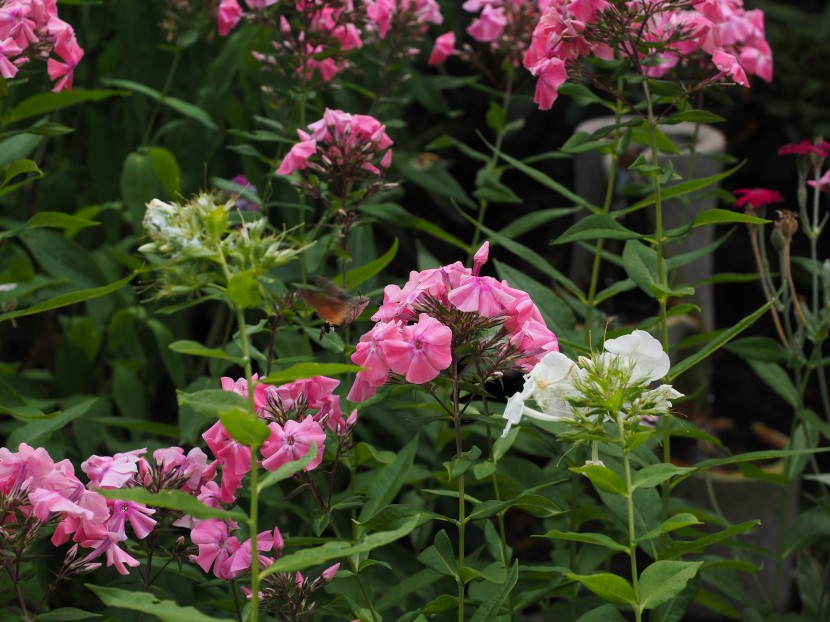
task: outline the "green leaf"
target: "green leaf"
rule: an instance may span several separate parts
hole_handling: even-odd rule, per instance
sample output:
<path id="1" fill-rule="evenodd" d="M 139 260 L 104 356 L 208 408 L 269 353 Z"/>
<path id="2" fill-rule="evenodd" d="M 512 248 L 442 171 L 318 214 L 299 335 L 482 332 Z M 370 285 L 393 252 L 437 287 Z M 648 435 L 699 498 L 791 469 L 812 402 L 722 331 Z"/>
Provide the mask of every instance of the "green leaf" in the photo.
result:
<path id="1" fill-rule="evenodd" d="M 487 598 L 475 611 L 470 619 L 470 622 L 492 622 L 497 619 L 500 609 L 510 593 L 517 583 L 519 571 L 519 563 L 517 559 L 513 565 L 504 582 L 500 584 L 498 588 L 493 590 Z"/>
<path id="2" fill-rule="evenodd" d="M 364 265 L 360 266 L 348 271 L 347 276 L 347 282 L 350 288 L 355 288 L 378 274 L 393 260 L 397 253 L 399 244 L 396 237 L 391 248 L 382 256 Z"/>
<path id="3" fill-rule="evenodd" d="M 667 376 L 668 381 L 671 382 L 687 370 L 707 357 L 730 341 L 744 330 L 750 326 L 765 313 L 768 311 L 771 303 L 766 303 L 757 310 L 744 318 L 729 328 L 718 333 L 716 337 L 706 343 L 701 349 L 675 365 L 671 368 Z"/>
<path id="4" fill-rule="evenodd" d="M 592 214 L 583 218 L 569 228 L 560 236 L 554 240 L 553 244 L 558 245 L 583 240 L 609 239 L 618 240 L 629 240 L 640 239 L 646 236 L 626 228 L 609 215 L 600 213 L 601 214 Z"/>
<path id="5" fill-rule="evenodd" d="M 624 267 L 628 275 L 634 283 L 650 296 L 654 296 L 652 288 L 659 280 L 657 262 L 657 254 L 655 250 L 637 240 L 628 240 L 625 245 L 622 256 Z"/>
<path id="6" fill-rule="evenodd" d="M 235 357 L 227 353 L 223 350 L 214 348 L 209 348 L 197 342 L 190 340 L 179 340 L 169 344 L 169 349 L 174 352 L 187 355 L 231 361 L 241 365 L 243 359 L 239 357 Z"/>
<path id="7" fill-rule="evenodd" d="M 662 124 L 677 124 L 685 122 L 710 124 L 724 122 L 724 118 L 709 111 L 705 110 L 700 110 L 690 109 L 675 114 L 661 121 Z"/>
<path id="8" fill-rule="evenodd" d="M 97 101 L 114 96 L 121 96 L 128 95 L 126 91 L 112 90 L 90 90 L 79 88 L 75 88 L 69 91 L 41 93 L 25 99 L 0 118 L 0 125 L 7 125 L 30 117 L 41 116 L 47 113 L 80 103 L 88 101 Z"/>
<path id="9" fill-rule="evenodd" d="M 691 180 L 667 187 L 661 188 L 661 202 L 676 197 L 690 194 L 708 187 L 717 183 L 733 174 L 744 165 L 740 164 L 731 169 L 708 177 Z M 630 206 L 616 212 L 618 214 L 633 212 L 651 205 L 655 203 L 655 196 L 653 193 L 633 205 Z"/>
<path id="10" fill-rule="evenodd" d="M 441 594 L 420 608 L 421 613 L 431 616 L 437 615 L 449 611 L 457 609 L 458 605 L 458 601 L 457 597 L 447 594 Z"/>
<path id="11" fill-rule="evenodd" d="M 792 407 L 796 408 L 799 402 L 800 396 L 799 392 L 789 375 L 778 363 L 760 361 L 751 359 L 746 361 L 758 377 L 770 388 Z"/>
<path id="12" fill-rule="evenodd" d="M 471 209 L 478 209 L 477 205 L 466 192 L 463 187 L 448 170 L 446 166 L 439 162 L 430 162 L 425 166 L 409 161 L 396 160 L 392 168 L 406 179 L 428 191 L 455 201 L 459 204 Z"/>
<path id="13" fill-rule="evenodd" d="M 669 518 L 658 526 L 647 533 L 636 538 L 635 542 L 638 543 L 649 541 L 662 535 L 689 526 L 701 524 L 697 517 L 689 513 L 680 513 Z"/>
<path id="14" fill-rule="evenodd" d="M 39 177 L 43 175 L 43 172 L 39 169 L 37 165 L 33 160 L 25 159 L 21 159 L 13 162 L 4 170 L 4 179 L 0 184 L 0 188 L 4 187 L 10 183 L 15 177 L 28 174 L 34 174 Z"/>
<path id="15" fill-rule="evenodd" d="M 669 463 L 659 463 L 644 467 L 635 473 L 632 482 L 634 488 L 651 488 L 656 486 L 676 475 L 685 474 L 695 470 L 691 467 L 679 467 Z"/>
<path id="16" fill-rule="evenodd" d="M 743 213 L 732 210 L 718 209 L 709 209 L 701 212 L 696 216 L 692 224 L 692 228 L 713 224 L 731 224 L 736 223 L 759 224 L 771 223 L 771 220 L 750 216 Z"/>
<path id="17" fill-rule="evenodd" d="M 93 618 L 102 617 L 101 614 L 86 611 L 73 607 L 63 607 L 43 613 L 36 615 L 35 622 L 70 622 L 78 620 L 85 620 Z"/>
<path id="18" fill-rule="evenodd" d="M 299 459 L 286 463 L 266 475 L 260 480 L 257 488 L 260 493 L 265 489 L 274 485 L 292 476 L 306 467 L 317 457 L 317 447 L 316 442 L 312 441 L 303 457 Z"/>
<path id="19" fill-rule="evenodd" d="M 452 543 L 445 530 L 441 529 L 436 535 L 433 544 L 420 553 L 417 558 L 423 565 L 443 575 L 452 577 L 459 581 L 460 577 L 458 568 Z"/>
<path id="20" fill-rule="evenodd" d="M 691 562 L 660 560 L 648 566 L 640 575 L 639 584 L 640 611 L 655 608 L 677 595 L 683 590 L 688 582 L 696 575 L 699 568 L 704 562 Z"/>
<path id="21" fill-rule="evenodd" d="M 102 81 L 109 85 L 143 94 L 153 99 L 183 115 L 200 123 L 210 130 L 220 129 L 207 112 L 195 105 L 171 96 L 163 96 L 162 93 L 144 85 L 130 80 L 116 79 L 106 79 Z"/>
<path id="22" fill-rule="evenodd" d="M 578 467 L 574 467 L 569 470 L 585 475 L 594 485 L 597 489 L 608 493 L 627 496 L 627 490 L 626 485 L 622 478 L 605 466 L 595 464 Z"/>
<path id="23" fill-rule="evenodd" d="M 526 233 L 538 231 L 540 227 L 544 226 L 550 221 L 572 215 L 580 211 L 580 207 L 572 207 L 568 208 L 555 208 L 536 210 L 515 219 L 501 229 L 498 233 L 504 238 L 515 239 Z"/>
<path id="24" fill-rule="evenodd" d="M 242 309 L 257 307 L 261 300 L 261 294 L 259 284 L 252 269 L 232 274 L 227 284 L 227 294 L 232 303 L 237 307 Z"/>
<path id="25" fill-rule="evenodd" d="M 394 530 L 378 532 L 367 536 L 357 543 L 342 541 L 329 542 L 316 547 L 307 547 L 295 553 L 285 555 L 273 564 L 262 571 L 259 577 L 264 578 L 278 572 L 293 572 L 323 563 L 336 558 L 344 558 L 359 553 L 364 553 L 388 544 L 406 536 L 414 530 L 419 523 L 419 514 L 407 521 L 399 528 Z"/>
<path id="26" fill-rule="evenodd" d="M 152 593 L 139 590 L 128 590 L 85 584 L 89 589 L 94 592 L 106 606 L 137 611 L 155 616 L 163 622 L 181 622 L 185 620 L 189 622 L 227 622 L 226 618 L 215 618 L 204 614 L 192 607 L 188 606 L 183 607 L 170 600 L 161 600 Z"/>
<path id="27" fill-rule="evenodd" d="M 67 306 L 108 295 L 117 291 L 131 281 L 135 277 L 135 272 L 121 280 L 101 287 L 75 291 L 57 296 L 49 300 L 41 302 L 24 309 L 10 312 L 0 315 L 0 322 L 11 319 L 35 314 L 50 310 Z"/>
<path id="28" fill-rule="evenodd" d="M 575 620 L 574 622 L 624 622 L 626 620 L 615 606 L 611 604 L 605 604 L 584 614 Z"/>
<path id="29" fill-rule="evenodd" d="M 375 602 L 375 608 L 378 612 L 382 612 L 405 601 L 406 597 L 414 592 L 418 592 L 428 587 L 436 582 L 442 576 L 430 569 L 423 569 L 421 571 L 406 575 L 383 591 L 382 595 Z"/>
<path id="30" fill-rule="evenodd" d="M 32 216 L 26 223 L 0 233 L 0 240 L 17 236 L 24 230 L 33 228 L 44 227 L 63 229 L 77 229 L 100 225 L 98 222 L 60 212 L 39 212 Z"/>
<path id="31" fill-rule="evenodd" d="M 391 503 L 402 488 L 412 467 L 419 439 L 417 434 L 403 449 L 398 452 L 394 462 L 379 469 L 375 470 L 373 478 L 368 487 L 366 496 L 368 500 L 361 510 L 357 520 L 362 522 L 372 517 L 379 510 Z"/>
<path id="32" fill-rule="evenodd" d="M 499 204 L 519 204 L 523 203 L 522 199 L 508 186 L 501 182 L 498 174 L 494 171 L 489 166 L 485 166 L 478 171 L 475 182 L 476 186 L 473 196 L 481 201 L 489 202 Z"/>
<path id="33" fill-rule="evenodd" d="M 131 223 L 138 229 L 144 216 L 147 203 L 157 196 L 159 178 L 156 174 L 152 161 L 146 153 L 131 152 L 126 157 L 122 166 L 120 178 L 120 186 L 122 197 L 129 211 Z"/>
<path id="34" fill-rule="evenodd" d="M 187 393 L 183 391 L 177 391 L 177 398 L 179 406 L 190 406 L 197 414 L 214 419 L 218 419 L 221 412 L 233 407 L 239 408 L 245 410 L 248 406 L 248 402 L 240 395 L 232 391 L 227 391 L 220 389 L 209 389 L 191 393 Z"/>
<path id="35" fill-rule="evenodd" d="M 413 216 L 402 207 L 391 203 L 360 204 L 359 212 L 404 229 L 411 228 L 417 229 L 435 238 L 460 249 L 465 252 L 469 251 L 468 245 L 442 228 L 425 219 Z"/>
<path id="36" fill-rule="evenodd" d="M 490 149 L 502 159 L 516 169 L 532 179 L 541 185 L 556 192 L 573 203 L 593 212 L 599 212 L 599 208 L 590 203 L 580 196 L 542 172 L 497 149 L 491 144 L 482 138 L 482 140 Z"/>
<path id="37" fill-rule="evenodd" d="M 143 488 L 133 487 L 134 488 L 111 489 L 95 489 L 98 493 L 109 499 L 133 501 L 152 507 L 176 510 L 198 519 L 204 519 L 215 518 L 225 520 L 247 521 L 247 515 L 240 510 L 227 510 L 211 507 L 206 505 L 196 498 L 179 490 L 164 490 L 158 493 L 152 493 Z"/>
<path id="38" fill-rule="evenodd" d="M 665 552 L 662 557 L 663 560 L 671 560 L 689 553 L 704 550 L 716 543 L 722 542 L 749 531 L 760 524 L 760 520 L 749 520 L 720 531 L 714 534 L 702 537 L 692 541 L 683 541 L 675 542 L 668 551 Z"/>
<path id="39" fill-rule="evenodd" d="M 611 538 L 603 534 L 586 532 L 564 532 L 557 530 L 551 530 L 541 536 L 542 537 L 580 542 L 601 546 L 610 550 L 627 553 L 629 552 L 629 547 L 615 541 Z"/>
<path id="40" fill-rule="evenodd" d="M 98 397 L 91 397 L 84 400 L 54 415 L 44 415 L 43 418 L 30 420 L 30 422 L 15 428 L 9 436 L 5 444 L 6 446 L 17 448 L 21 442 L 36 446 L 51 434 L 61 429 L 71 422 L 87 413 L 98 401 Z"/>
<path id="41" fill-rule="evenodd" d="M 601 572 L 588 575 L 579 575 L 572 573 L 564 573 L 567 578 L 580 583 L 602 599 L 612 603 L 621 604 L 628 604 L 636 608 L 637 604 L 632 586 L 627 580 L 614 574 Z"/>
<path id="42" fill-rule="evenodd" d="M 752 360 L 766 362 L 776 362 L 778 363 L 787 361 L 787 352 L 780 342 L 772 338 L 759 336 L 752 336 L 735 340 L 729 344 L 724 348 L 745 360 Z"/>
<path id="43" fill-rule="evenodd" d="M 364 368 L 356 365 L 341 363 L 320 363 L 308 362 L 306 363 L 298 363 L 284 370 L 274 372 L 265 377 L 260 379 L 263 382 L 275 385 L 279 385 L 302 379 L 312 378 L 318 376 L 333 376 L 356 373 Z"/>
<path id="44" fill-rule="evenodd" d="M 270 435 L 270 431 L 266 422 L 255 414 L 246 409 L 233 407 L 219 412 L 219 418 L 227 432 L 238 442 L 249 447 L 254 451 L 260 447 Z"/>
<path id="45" fill-rule="evenodd" d="M 177 198 L 181 189 L 181 174 L 178 162 L 174 155 L 167 149 L 160 147 L 151 147 L 147 149 L 146 153 L 151 163 L 158 178 L 161 182 L 170 198 Z"/>

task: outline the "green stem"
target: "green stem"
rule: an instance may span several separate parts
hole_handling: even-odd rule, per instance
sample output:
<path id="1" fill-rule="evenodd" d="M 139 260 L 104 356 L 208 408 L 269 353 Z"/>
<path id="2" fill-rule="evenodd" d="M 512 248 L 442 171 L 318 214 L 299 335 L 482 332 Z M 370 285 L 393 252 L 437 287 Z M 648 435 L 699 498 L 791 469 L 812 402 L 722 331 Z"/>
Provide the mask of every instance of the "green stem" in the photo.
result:
<path id="1" fill-rule="evenodd" d="M 250 506 L 248 523 L 250 534 L 252 555 L 251 560 L 251 605 L 250 622 L 258 622 L 259 604 L 258 594 L 260 581 L 259 574 L 259 560 L 257 543 L 258 535 L 258 466 L 256 448 L 251 447 L 251 473 L 249 486 L 250 496 Z M 248 388 L 248 402 L 250 412 L 255 414 L 253 374 L 249 345 L 245 321 L 244 312 L 240 307 L 235 307 L 244 363 L 245 376 Z"/>
<path id="2" fill-rule="evenodd" d="M 665 287 L 667 283 L 664 256 L 664 240 L 660 173 L 652 175 L 652 180 L 655 198 L 655 241 L 657 260 L 658 283 Z M 647 108 L 651 158 L 653 166 L 658 166 L 657 125 L 652 98 L 648 84 L 648 80 L 644 80 L 643 86 Z M 669 347 L 667 315 L 667 297 L 661 294 L 659 298 L 659 321 L 662 343 L 665 352 L 670 354 Z M 669 418 L 665 417 L 662 423 L 663 462 L 670 463 L 671 459 L 671 440 Z M 662 498 L 663 516 L 667 516 L 670 497 L 670 486 L 668 481 L 662 485 Z"/>
<path id="3" fill-rule="evenodd" d="M 629 451 L 626 445 L 624 423 L 619 413 L 615 413 L 615 418 L 617 422 L 620 438 L 626 482 L 626 493 L 628 528 L 628 547 L 629 551 L 632 587 L 637 605 L 634 609 L 636 622 L 642 622 L 642 613 L 639 606 L 638 570 L 636 556 L 636 532 L 634 516 L 634 503 L 633 496 L 634 492 Z"/>
<path id="4" fill-rule="evenodd" d="M 174 53 L 174 57 L 167 75 L 162 89 L 160 98 L 156 100 L 142 138 L 142 145 L 150 145 L 151 132 L 161 108 L 163 98 L 167 96 L 171 87 L 181 56 L 181 49 L 176 47 Z"/>
<path id="5" fill-rule="evenodd" d="M 476 226 L 467 259 L 467 265 L 472 262 L 473 255 L 476 251 L 479 245 L 481 227 L 484 221 L 488 206 L 488 202 L 482 198 L 479 202 L 479 212 L 477 217 Z M 495 140 L 495 147 L 492 155 L 485 167 L 489 170 L 493 170 L 498 163 L 500 153 L 505 135 L 505 128 L 501 127 L 497 132 Z M 503 96 L 502 103 L 502 107 L 506 121 L 507 116 L 512 96 L 513 80 L 513 72 L 512 70 L 508 72 L 507 82 Z"/>
<path id="6" fill-rule="evenodd" d="M 465 476 L 463 472 L 458 478 L 458 524 L 459 548 L 458 567 L 459 571 L 458 588 L 458 622 L 464 622 L 465 617 L 464 610 L 464 600 L 465 586 L 463 578 L 464 572 L 465 538 Z M 461 417 L 459 399 L 459 381 L 458 360 L 453 356 L 453 419 L 456 449 L 456 459 L 460 459 L 463 452 L 461 432 Z"/>
<path id="7" fill-rule="evenodd" d="M 619 157 L 619 141 L 620 135 L 619 124 L 622 118 L 623 102 L 619 99 L 615 99 L 615 124 L 613 136 L 614 146 L 610 155 L 611 160 L 605 196 L 602 208 L 602 213 L 609 213 L 613 201 Z M 592 267 L 591 277 L 586 305 L 585 322 L 584 327 L 586 344 L 590 346 L 592 339 L 591 334 L 593 326 L 593 315 L 596 304 L 595 299 L 598 286 L 604 239 L 599 239 L 596 244 Z M 618 90 L 622 89 L 621 80 L 618 84 Z"/>

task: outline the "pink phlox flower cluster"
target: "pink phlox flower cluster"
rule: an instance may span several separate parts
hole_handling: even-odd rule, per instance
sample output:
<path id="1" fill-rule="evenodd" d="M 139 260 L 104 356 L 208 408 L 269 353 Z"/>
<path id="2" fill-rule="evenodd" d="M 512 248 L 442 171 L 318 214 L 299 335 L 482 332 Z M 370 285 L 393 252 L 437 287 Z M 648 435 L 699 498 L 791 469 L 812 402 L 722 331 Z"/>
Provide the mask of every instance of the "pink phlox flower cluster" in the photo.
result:
<path id="1" fill-rule="evenodd" d="M 518 67 L 531 41 L 531 33 L 546 8 L 551 4 L 550 0 L 468 0 L 461 6 L 467 12 L 477 14 L 466 30 L 469 35 L 478 42 L 487 44 L 491 51 L 505 56 L 511 64 Z"/>
<path id="2" fill-rule="evenodd" d="M 212 570 L 217 578 L 227 580 L 235 579 L 250 569 L 252 558 L 252 541 L 248 539 L 242 542 L 235 536 L 231 534 L 231 529 L 236 529 L 236 525 L 216 519 L 208 519 L 199 522 L 190 532 L 191 541 L 198 547 L 198 554 L 190 556 L 190 560 L 197 564 L 207 573 Z M 260 567 L 266 567 L 275 560 L 262 554 L 275 549 L 281 554 L 283 540 L 278 528 L 274 527 L 273 533 L 267 531 L 259 533 L 257 537 L 257 548 Z"/>
<path id="3" fill-rule="evenodd" d="M 0 75 L 7 79 L 14 78 L 21 67 L 33 59 L 46 61 L 48 74 L 54 82 L 53 91 L 69 90 L 72 86 L 74 71 L 83 56 L 84 52 L 77 42 L 73 28 L 58 17 L 57 0 L 7 0 L 0 5 Z M 52 53 L 58 56 L 61 60 L 54 58 Z"/>
<path id="4" fill-rule="evenodd" d="M 441 25 L 444 21 L 439 4 L 434 0 L 362 0 L 367 19 L 366 31 L 374 34 L 381 39 L 392 40 L 391 31 L 394 35 L 395 45 L 401 47 L 404 54 L 408 56 L 415 56 L 420 52 L 421 42 L 430 25 Z M 450 31 L 437 37 L 428 59 L 429 66 L 443 63 L 448 57 L 457 53 L 455 49 L 456 38 L 454 33 Z"/>
<path id="5" fill-rule="evenodd" d="M 660 77 L 680 66 L 715 67 L 717 73 L 700 84 L 727 78 L 742 86 L 749 86 L 747 74 L 755 75 L 768 82 L 772 80 L 772 54 L 765 37 L 763 12 L 757 9 L 745 10 L 742 0 L 693 0 L 690 4 L 679 7 L 669 0 L 636 0 L 624 3 L 605 0 L 551 0 L 534 30 L 531 44 L 522 63 L 538 79 L 534 101 L 543 109 L 549 109 L 557 99 L 559 86 L 569 78 L 568 67 L 583 57 L 592 56 L 609 61 L 617 54 L 636 60 L 645 76 Z"/>
<path id="6" fill-rule="evenodd" d="M 268 387 L 269 408 L 266 412 L 266 418 L 273 416 L 279 423 L 291 418 L 299 420 L 311 410 L 314 421 L 337 434 L 344 435 L 348 433 L 356 420 L 356 413 L 352 413 L 348 419 L 344 419 L 344 414 L 340 405 L 340 398 L 332 392 L 341 384 L 339 380 L 322 376 L 316 376 L 311 378 L 300 380 L 275 387 Z"/>
<path id="7" fill-rule="evenodd" d="M 221 385 L 223 390 L 237 393 L 247 400 L 248 398 L 248 381 L 244 377 L 234 381 L 231 377 L 221 377 Z M 261 410 L 266 404 L 266 394 L 269 386 L 261 382 L 258 382 L 258 374 L 254 373 L 251 379 L 254 386 L 254 406 L 257 411 Z"/>
<path id="8" fill-rule="evenodd" d="M 348 397 L 352 401 L 362 401 L 374 395 L 376 389 L 388 380 L 390 371 L 414 384 L 423 384 L 434 379 L 452 363 L 453 345 L 456 340 L 477 339 L 489 349 L 511 350 L 511 364 L 523 368 L 532 367 L 545 352 L 558 350 L 557 338 L 545 325 L 543 317 L 526 292 L 512 288 L 507 283 L 478 273 L 489 255 L 489 244 L 485 242 L 474 258 L 474 267 L 470 269 L 457 262 L 440 268 L 411 273 L 405 286 L 389 285 L 385 288 L 383 304 L 372 318 L 377 324 L 361 337 L 351 361 L 366 368 L 358 373 Z M 461 335 L 462 330 L 469 330 L 470 334 Z"/>
<path id="9" fill-rule="evenodd" d="M 385 126 L 372 116 L 347 113 L 326 108 L 323 118 L 307 126 L 310 133 L 298 129 L 301 141 L 293 146 L 276 171 L 280 176 L 310 168 L 320 175 L 355 181 L 369 174 L 379 177 L 391 166 L 392 155 L 391 146 L 393 142 L 386 133 Z"/>

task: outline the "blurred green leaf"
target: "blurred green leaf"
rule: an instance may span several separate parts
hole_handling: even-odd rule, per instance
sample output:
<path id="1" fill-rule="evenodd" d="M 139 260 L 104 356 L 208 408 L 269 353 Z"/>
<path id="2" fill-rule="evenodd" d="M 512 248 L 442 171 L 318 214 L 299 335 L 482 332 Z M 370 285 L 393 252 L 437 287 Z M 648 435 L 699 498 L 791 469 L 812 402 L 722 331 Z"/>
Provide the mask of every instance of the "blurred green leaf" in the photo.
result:
<path id="1" fill-rule="evenodd" d="M 88 588 L 99 597 L 106 606 L 142 612 L 156 617 L 163 622 L 218 622 L 228 619 L 208 616 L 189 606 L 180 606 L 173 601 L 167 600 L 161 600 L 151 592 L 136 590 L 130 590 L 86 584 Z"/>
<path id="2" fill-rule="evenodd" d="M 0 117 L 0 125 L 7 125 L 28 118 L 41 115 L 83 102 L 98 101 L 114 96 L 130 95 L 127 91 L 117 90 L 89 90 L 81 88 L 74 88 L 71 90 L 67 90 L 56 93 L 52 92 L 36 94 L 24 100 Z"/>
<path id="3" fill-rule="evenodd" d="M 578 221 L 553 241 L 553 244 L 558 245 L 584 240 L 610 239 L 615 240 L 631 240 L 640 239 L 646 236 L 626 228 L 608 214 L 591 214 Z"/>
<path id="4" fill-rule="evenodd" d="M 213 130 L 219 129 L 217 124 L 213 120 L 209 114 L 197 106 L 172 96 L 164 96 L 158 91 L 147 86 L 131 80 L 119 79 L 104 79 L 103 83 L 123 89 L 136 92 L 147 96 L 174 110 L 184 116 L 199 122 L 207 128 Z"/>
<path id="5" fill-rule="evenodd" d="M 219 418 L 223 426 L 233 439 L 255 451 L 260 447 L 270 435 L 270 431 L 265 421 L 246 409 L 233 407 L 219 412 Z"/>

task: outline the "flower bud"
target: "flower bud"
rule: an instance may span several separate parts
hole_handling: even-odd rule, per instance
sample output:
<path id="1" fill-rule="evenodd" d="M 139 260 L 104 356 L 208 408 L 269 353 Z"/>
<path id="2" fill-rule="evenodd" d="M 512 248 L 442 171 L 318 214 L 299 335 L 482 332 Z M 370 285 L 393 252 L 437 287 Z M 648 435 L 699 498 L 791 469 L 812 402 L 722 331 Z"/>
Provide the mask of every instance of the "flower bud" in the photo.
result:
<path id="1" fill-rule="evenodd" d="M 790 242 L 798 230 L 797 214 L 791 210 L 785 210 L 777 210 L 779 220 L 775 224 L 786 242 Z"/>

